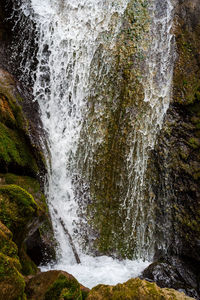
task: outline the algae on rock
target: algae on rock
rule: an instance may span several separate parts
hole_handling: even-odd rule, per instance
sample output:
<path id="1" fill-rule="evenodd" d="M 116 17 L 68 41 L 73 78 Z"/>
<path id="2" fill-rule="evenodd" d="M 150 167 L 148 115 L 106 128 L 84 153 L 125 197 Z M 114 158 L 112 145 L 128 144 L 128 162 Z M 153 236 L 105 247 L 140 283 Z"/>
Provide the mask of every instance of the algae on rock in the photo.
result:
<path id="1" fill-rule="evenodd" d="M 136 119 L 140 117 L 139 113 L 145 113 L 142 109 L 142 102 L 144 95 L 141 78 L 142 78 L 142 69 L 148 43 L 149 22 L 149 18 L 147 6 L 147 1 L 139 0 L 131 0 L 126 9 L 122 26 L 113 47 L 109 44 L 111 39 L 109 35 L 101 44 L 96 52 L 91 66 L 90 77 L 91 92 L 88 101 L 88 108 L 81 133 L 76 159 L 78 162 L 77 170 L 77 175 L 74 179 L 75 185 L 77 184 L 76 193 L 77 202 L 80 203 L 80 208 L 79 215 L 84 218 L 78 226 L 81 232 L 83 246 L 88 252 L 110 255 L 114 253 L 119 257 L 134 257 L 136 254 L 135 240 L 129 238 L 129 242 L 127 245 L 126 240 L 128 236 L 130 237 L 131 226 L 126 226 L 126 233 L 123 229 L 124 218 L 126 218 L 126 211 L 121 208 L 127 191 L 128 179 L 127 163 L 126 159 L 129 154 L 133 129 L 135 125 Z M 102 59 L 105 56 L 106 66 Z M 99 73 L 95 70 L 98 64 Z M 86 217 L 88 225 L 85 224 Z"/>

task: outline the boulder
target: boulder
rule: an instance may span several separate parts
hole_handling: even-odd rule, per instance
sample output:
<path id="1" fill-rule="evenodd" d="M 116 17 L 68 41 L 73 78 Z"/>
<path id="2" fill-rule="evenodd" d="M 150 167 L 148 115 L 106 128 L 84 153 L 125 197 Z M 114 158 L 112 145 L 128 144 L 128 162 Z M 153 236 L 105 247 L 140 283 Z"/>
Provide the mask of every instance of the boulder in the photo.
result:
<path id="1" fill-rule="evenodd" d="M 63 271 L 47 271 L 49 272 L 44 272 L 37 275 L 33 277 L 28 277 L 26 285 L 26 293 L 29 300 L 60 300 L 68 299 L 75 300 L 82 300 L 86 299 L 89 289 L 86 288 L 80 285 L 76 279 L 71 275 Z"/>
<path id="2" fill-rule="evenodd" d="M 36 264 L 38 265 L 47 261 L 55 259 L 56 256 L 55 251 L 56 243 L 54 237 L 52 226 L 49 214 L 45 196 L 41 188 L 41 186 L 37 179 L 27 176 L 20 176 L 15 174 L 8 173 L 4 174 L 0 174 L 0 181 L 5 184 L 14 184 L 19 186 L 24 189 L 33 196 L 34 199 L 40 209 L 40 219 L 39 226 L 32 226 L 31 231 L 29 227 L 29 230 L 25 240 L 26 247 L 26 251 Z M 25 275 L 29 275 L 26 272 Z"/>
<path id="3" fill-rule="evenodd" d="M 27 232 L 34 222 L 34 225 L 39 219 L 40 209 L 37 205 L 32 196 L 27 191 L 16 185 L 2 185 L 0 188 L 0 219 L 12 232 L 14 236 L 14 239 L 17 245 L 20 246 L 24 240 L 27 235 Z"/>
<path id="4" fill-rule="evenodd" d="M 171 257 L 170 260 L 161 262 L 155 262 L 145 269 L 142 275 L 142 278 L 155 282 L 159 287 L 164 288 L 172 288 L 181 291 L 185 292 L 189 296 L 193 297 L 196 299 L 200 299 L 198 295 L 199 288 L 198 287 L 198 279 L 197 272 L 198 266 L 192 265 L 191 262 L 187 263 L 182 260 L 178 257 Z"/>
<path id="5" fill-rule="evenodd" d="M 155 283 L 152 283 L 136 278 L 135 279 L 131 279 L 125 283 L 116 285 L 117 286 L 99 285 L 92 289 L 87 298 L 87 300 L 119 300 L 123 299 L 130 300 L 172 300 L 185 300 L 194 299 L 189 297 L 184 294 L 171 289 L 162 289 L 158 287 Z"/>

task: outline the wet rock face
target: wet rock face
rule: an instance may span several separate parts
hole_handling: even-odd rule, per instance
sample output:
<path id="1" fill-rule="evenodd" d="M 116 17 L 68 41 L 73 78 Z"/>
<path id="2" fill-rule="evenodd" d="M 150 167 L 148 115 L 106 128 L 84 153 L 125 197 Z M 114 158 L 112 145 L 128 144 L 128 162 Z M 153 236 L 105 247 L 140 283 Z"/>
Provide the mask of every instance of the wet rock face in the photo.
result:
<path id="1" fill-rule="evenodd" d="M 187 294 L 187 295 L 196 299 L 200 299 L 198 295 L 198 279 L 196 275 L 197 271 L 197 267 L 191 263 L 187 263 L 177 257 L 172 257 L 169 261 L 161 262 L 156 262 L 150 265 L 143 273 L 142 278 L 146 279 L 157 283 L 158 286 L 162 288 L 173 288 L 177 290 L 181 291 Z"/>
<path id="2" fill-rule="evenodd" d="M 20 258 L 23 262 L 23 270 L 25 274 L 31 273 L 34 268 L 30 259 L 27 255 L 26 250 L 30 251 L 29 255 L 32 256 L 31 248 L 36 248 L 39 254 L 35 260 L 38 264 L 42 261 L 49 259 L 55 258 L 55 252 L 50 242 L 53 238 L 51 223 L 47 210 L 43 190 L 46 171 L 46 167 L 41 142 L 45 140 L 44 133 L 40 119 L 39 109 L 37 103 L 33 102 L 32 95 L 31 81 L 28 77 L 22 80 L 19 66 L 22 62 L 23 49 L 24 39 L 29 40 L 28 34 L 30 34 L 28 29 L 22 32 L 21 24 L 16 22 L 19 17 L 14 11 L 14 5 L 17 9 L 17 1 L 6 1 L 0 0 L 0 97 L 0 168 L 1 180 L 0 184 L 11 185 L 15 185 L 22 188 L 33 196 L 41 210 L 27 231 L 23 238 L 23 248 L 20 244 Z M 34 44 L 30 43 L 30 55 L 33 55 Z M 33 238 L 37 231 L 37 239 Z M 14 31 L 13 29 L 14 23 L 16 26 Z M 13 14 L 12 18 L 9 17 Z"/>
<path id="3" fill-rule="evenodd" d="M 23 17 L 19 15 L 20 11 L 19 9 L 20 5 L 20 1 L 7 0 L 9 1 L 0 0 L 0 42 L 1 40 L 0 49 L 0 54 L 1 58 L 0 63 L 0 67 L 6 70 L 15 76 L 15 78 L 24 83 L 22 87 L 24 90 L 29 91 L 29 95 L 31 95 L 31 91 L 29 89 L 33 83 L 32 78 L 28 76 L 28 71 L 25 67 L 26 58 L 29 59 L 30 57 L 30 69 L 34 70 L 36 66 L 35 53 L 37 47 L 34 41 L 35 35 L 35 26 L 27 17 Z"/>
<path id="4" fill-rule="evenodd" d="M 0 123 L 1 138 L 0 139 L 1 150 L 0 159 L 0 166 L 1 172 L 6 172 L 10 171 L 16 173 L 29 175 L 35 177 L 40 173 L 40 169 L 43 173 L 45 169 L 44 160 L 41 151 L 41 147 L 36 140 L 35 126 L 33 124 L 26 116 L 25 112 L 23 110 L 23 103 L 28 100 L 24 99 L 16 81 L 13 76 L 4 70 L 0 69 Z"/>
<path id="5" fill-rule="evenodd" d="M 43 182 L 45 178 L 46 169 L 44 157 L 42 151 L 41 141 L 44 135 L 40 120 L 38 106 L 32 102 L 31 89 L 27 87 L 24 83 L 20 83 L 17 72 L 19 60 L 11 61 L 12 51 L 11 45 L 19 38 L 12 30 L 13 24 L 7 18 L 10 14 L 12 10 L 12 1 L 0 1 L 0 88 L 0 190 L 0 220 L 12 231 L 14 240 L 19 248 L 18 254 L 22 267 L 21 272 L 26 275 L 33 274 L 37 271 L 36 265 L 30 258 L 35 258 L 30 251 L 30 257 L 26 254 L 34 247 L 37 248 L 40 254 L 34 262 L 39 264 L 49 259 L 55 258 L 54 246 L 52 246 L 53 235 L 50 218 L 48 212 L 43 191 Z M 36 206 L 35 206 L 25 200 L 34 199 Z M 38 231 L 38 239 L 34 240 L 33 236 Z M 0 254 L 2 249 L 0 248 Z"/>
<path id="6" fill-rule="evenodd" d="M 177 54 L 174 72 L 173 89 L 173 94 L 171 104 L 166 116 L 164 125 L 152 157 L 155 162 L 154 167 L 158 175 L 153 184 L 157 202 L 157 248 L 155 260 L 160 259 L 164 264 L 157 263 L 148 268 L 144 273 L 149 278 L 156 281 L 161 286 L 166 286 L 176 288 L 185 289 L 188 294 L 193 290 L 193 294 L 198 300 L 199 294 L 200 256 L 200 55 L 199 51 L 200 47 L 200 1 L 195 1 L 184 0 L 182 1 L 175 1 L 175 17 L 174 32 L 176 40 L 176 48 Z M 159 241 L 165 241 L 165 248 L 163 252 Z M 193 283 L 190 282 L 189 275 L 190 272 Z M 172 259 L 175 255 L 178 259 Z M 185 288 L 181 286 L 184 284 Z"/>
<path id="7" fill-rule="evenodd" d="M 1 95 L 2 93 L 2 87 L 5 88 L 5 82 L 6 84 L 8 93 L 12 93 L 13 95 L 20 103 L 16 103 L 16 105 L 21 106 L 23 118 L 27 119 L 26 126 L 28 138 L 33 146 L 32 151 L 35 151 L 35 155 L 39 158 L 38 152 L 42 152 L 41 145 L 41 139 L 45 140 L 42 124 L 40 118 L 39 107 L 37 103 L 32 101 L 33 100 L 32 91 L 32 78 L 26 72 L 26 67 L 22 67 L 26 60 L 24 56 L 24 51 L 28 53 L 32 57 L 34 57 L 34 52 L 36 47 L 33 43 L 34 37 L 34 26 L 33 24 L 25 26 L 25 30 L 22 30 L 20 22 L 18 22 L 19 16 L 17 12 L 15 12 L 14 5 L 17 7 L 16 1 L 8 1 L 0 0 L 0 66 L 1 70 L 0 75 L 0 83 Z M 46 172 L 44 162 L 40 161 L 39 163 L 40 174 L 42 178 Z M 24 49 L 24 44 L 30 44 L 29 49 Z M 33 71 L 35 63 L 33 58 L 33 65 L 29 66 Z M 4 97 L 6 102 L 10 101 L 10 97 Z M 25 43 L 25 42 L 30 40 L 30 43 Z M 25 74 L 24 77 L 21 75 Z"/>
<path id="8" fill-rule="evenodd" d="M 200 43 L 200 3 L 197 1 L 179 1 L 176 6 L 174 31 L 177 45 L 177 57 L 174 71 L 173 94 L 171 104 L 166 117 L 163 129 L 158 139 L 157 145 L 154 154 L 155 165 L 159 174 L 154 189 L 157 199 L 157 214 L 158 224 L 157 229 L 161 237 L 161 230 L 165 233 L 168 231 L 168 252 L 191 258 L 200 262 L 200 241 L 199 239 L 200 227 L 200 156 L 199 152 L 200 146 L 200 57 L 199 53 Z M 163 226 L 163 216 L 166 221 Z"/>

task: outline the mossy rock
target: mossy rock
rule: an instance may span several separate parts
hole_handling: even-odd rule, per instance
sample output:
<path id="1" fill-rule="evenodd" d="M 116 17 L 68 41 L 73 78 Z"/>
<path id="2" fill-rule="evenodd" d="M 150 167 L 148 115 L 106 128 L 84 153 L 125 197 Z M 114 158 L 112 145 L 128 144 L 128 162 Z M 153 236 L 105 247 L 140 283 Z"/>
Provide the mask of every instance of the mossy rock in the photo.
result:
<path id="1" fill-rule="evenodd" d="M 158 287 L 155 283 L 151 283 L 137 278 L 135 279 L 131 279 L 125 283 L 116 285 L 117 286 L 99 285 L 92 289 L 87 298 L 87 300 L 125 300 L 123 299 L 130 300 L 181 300 L 194 299 L 189 297 L 184 294 L 171 289 L 162 289 Z"/>
<path id="2" fill-rule="evenodd" d="M 0 174 L 0 177 L 5 184 L 13 184 L 19 186 L 25 190 L 30 194 L 31 194 L 36 202 L 40 207 L 42 209 L 45 211 L 49 210 L 48 209 L 45 196 L 43 192 L 42 191 L 40 184 L 38 180 L 32 177 L 28 176 L 20 176 L 15 174 L 9 173 L 5 173 L 7 174 Z"/>
<path id="3" fill-rule="evenodd" d="M 138 232 L 133 232 L 132 221 L 134 217 L 130 217 L 129 225 L 124 227 L 124 220 L 126 219 L 127 209 L 124 204 L 124 199 L 132 201 L 127 193 L 130 179 L 130 173 L 128 169 L 129 154 L 133 146 L 135 128 L 140 128 L 140 122 L 147 112 L 148 105 L 143 105 L 144 91 L 141 79 L 144 73 L 144 61 L 149 43 L 149 30 L 150 18 L 147 0 L 130 0 L 125 10 L 121 27 L 116 38 L 115 47 L 110 47 L 109 43 L 112 32 L 107 32 L 107 40 L 103 39 L 102 45 L 96 51 L 90 68 L 90 83 L 93 91 L 88 100 L 89 106 L 80 134 L 80 139 L 77 152 L 78 169 L 82 172 L 76 183 L 76 177 L 73 181 L 77 184 L 76 193 L 77 201 L 80 205 L 80 215 L 86 212 L 87 220 L 87 225 L 83 223 L 79 224 L 83 242 L 83 247 L 89 252 L 98 253 L 98 255 L 116 255 L 121 258 L 132 258 L 136 256 L 135 236 Z M 100 75 L 96 70 L 97 64 L 100 70 L 105 70 L 104 61 L 108 61 L 109 72 Z M 102 57 L 108 58 L 102 61 Z M 87 237 L 92 235 L 92 239 Z"/>
<path id="4" fill-rule="evenodd" d="M 34 264 L 39 265 L 41 263 L 46 263 L 47 261 L 54 260 L 56 256 L 55 250 L 56 244 L 52 227 L 51 220 L 49 215 L 45 197 L 40 185 L 37 179 L 27 176 L 20 176 L 15 174 L 7 173 L 5 174 L 0 174 L 0 184 L 4 186 L 16 185 L 24 190 L 30 194 L 36 203 L 37 205 L 36 213 L 32 219 L 34 221 L 30 228 L 28 223 L 28 229 L 25 233 L 26 238 L 25 244 L 21 245 L 20 246 L 18 242 L 19 250 L 19 254 L 22 265 L 22 271 L 24 275 L 37 274 L 37 268 Z M 28 258 L 29 255 L 34 262 L 34 263 Z M 26 254 L 28 252 L 28 256 Z M 37 254 L 34 253 L 37 252 Z"/>
<path id="5" fill-rule="evenodd" d="M 28 280 L 26 287 L 26 293 L 29 300 L 37 299 L 40 300 L 60 300 L 81 300 L 85 299 L 89 291 L 88 289 L 80 285 L 76 279 L 71 275 L 65 272 L 61 271 L 48 271 L 50 272 L 45 272 L 37 275 Z"/>
<path id="6" fill-rule="evenodd" d="M 40 171 L 44 172 L 45 166 L 45 161 L 38 140 L 40 139 L 34 135 L 38 135 L 37 131 L 32 121 L 27 118 L 25 111 L 23 107 L 24 100 L 18 89 L 17 84 L 13 76 L 4 70 L 0 69 L 0 171 L 3 172 L 13 171 L 18 174 L 27 174 L 36 177 Z"/>
<path id="7" fill-rule="evenodd" d="M 11 239 L 12 239 L 12 235 L 8 228 L 5 226 L 0 221 L 0 251 L 1 253 L 11 257 L 14 258 L 19 258 L 17 257 L 18 251 L 18 249 L 16 245 Z M 8 234 L 7 232 L 9 232 L 9 236 Z"/>
<path id="8" fill-rule="evenodd" d="M 39 208 L 31 195 L 26 191 L 20 187 L 16 185 L 4 185 L 0 187 L 0 219 L 12 232 L 14 237 L 14 241 L 19 245 L 21 244 L 26 235 L 26 229 L 31 223 L 35 217 L 38 217 L 38 212 Z"/>
<path id="9" fill-rule="evenodd" d="M 21 248 L 19 254 L 20 262 L 22 267 L 21 269 L 21 273 L 25 276 L 34 275 L 38 273 L 39 271 L 39 270 L 36 265 L 27 254 L 25 250 L 25 245 L 23 245 L 22 250 Z"/>
<path id="10" fill-rule="evenodd" d="M 0 292 L 1 290 L 0 296 L 0 300 L 6 300 L 4 299 L 10 300 L 19 299 L 23 299 L 24 295 L 25 282 L 23 277 L 20 273 L 18 269 L 19 263 L 20 262 L 16 259 L 11 258 L 1 253 L 0 254 Z"/>
<path id="11" fill-rule="evenodd" d="M 65 275 L 61 274 L 60 274 L 54 283 L 50 286 L 48 290 L 45 294 L 45 300 L 55 300 L 59 299 L 68 300 L 66 299 L 73 300 L 82 300 L 82 294 L 81 296 L 80 286 L 78 282 L 75 278 L 71 277 L 67 278 Z"/>
<path id="12" fill-rule="evenodd" d="M 36 161 L 27 142 L 23 133 L 17 131 L 6 127 L 3 123 L 0 123 L 0 165 L 3 170 L 9 169 L 10 168 L 19 172 L 20 172 L 24 169 L 26 169 L 28 174 L 36 174 L 38 171 L 38 169 Z"/>
<path id="13" fill-rule="evenodd" d="M 25 282 L 23 277 L 20 272 L 21 272 L 21 265 L 19 259 L 17 255 L 18 253 L 18 249 L 16 245 L 12 240 L 12 234 L 9 230 L 4 224 L 0 222 L 0 292 L 1 290 L 0 296 L 0 300 L 11 299 L 9 300 L 20 299 L 25 299 L 24 290 L 25 286 Z"/>

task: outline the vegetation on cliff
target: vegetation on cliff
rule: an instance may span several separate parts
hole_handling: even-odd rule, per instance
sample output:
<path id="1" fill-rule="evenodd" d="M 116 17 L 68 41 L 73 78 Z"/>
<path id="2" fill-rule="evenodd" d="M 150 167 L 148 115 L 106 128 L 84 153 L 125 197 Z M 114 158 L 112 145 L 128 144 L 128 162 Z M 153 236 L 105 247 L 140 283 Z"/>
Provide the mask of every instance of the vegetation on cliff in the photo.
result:
<path id="1" fill-rule="evenodd" d="M 24 98 L 19 90 L 19 84 L 7 71 L 0 69 L 0 291 L 0 299 L 20 300 L 25 299 L 25 280 L 23 275 L 32 275 L 27 279 L 26 292 L 28 299 L 74 299 L 79 300 L 106 299 L 190 299 L 184 295 L 168 289 L 161 290 L 154 284 L 137 279 L 133 279 L 124 284 L 113 287 L 100 285 L 90 291 L 80 286 L 76 279 L 64 272 L 50 273 L 36 275 L 38 269 L 30 257 L 36 248 L 49 247 L 51 252 L 52 244 L 45 240 L 48 231 L 50 240 L 53 236 L 47 208 L 39 177 L 40 172 L 45 170 L 45 164 L 41 149 L 32 137 L 35 133 L 33 123 L 24 110 Z M 176 25 L 174 29 L 177 45 L 177 60 L 174 73 L 174 93 L 172 102 L 167 115 L 164 128 L 159 137 L 156 149 L 152 155 L 154 191 L 157 201 L 157 249 L 168 229 L 167 253 L 156 253 L 161 261 L 151 266 L 146 273 L 149 278 L 163 285 L 163 279 L 173 275 L 180 280 L 170 281 L 169 285 L 181 289 L 198 297 L 199 288 L 200 244 L 199 240 L 200 230 L 200 193 L 199 189 L 200 169 L 200 64 L 199 54 L 200 42 L 199 6 L 197 1 L 180 1 L 176 13 Z M 86 182 L 91 189 L 86 208 L 91 232 L 94 242 L 94 249 L 98 249 L 98 254 L 113 254 L 117 249 L 118 256 L 131 258 L 134 253 L 134 238 L 125 248 L 124 232 L 119 232 L 124 215 L 119 220 L 118 213 L 121 203 L 117 200 L 126 194 L 128 173 L 123 159 L 127 154 L 127 142 L 133 129 L 135 120 L 145 115 L 145 109 L 140 110 L 143 93 L 140 78 L 143 58 L 149 25 L 146 0 L 131 1 L 126 11 L 126 20 L 118 37 L 116 47 L 111 50 L 106 42 L 110 37 L 105 35 L 105 44 L 98 49 L 94 59 L 101 65 L 101 53 L 112 52 L 110 65 L 114 66 L 109 75 L 102 78 L 97 78 L 95 70 L 91 69 L 92 84 L 95 91 L 90 100 L 90 109 L 88 113 L 87 125 L 82 131 L 82 137 L 93 132 L 89 143 L 94 143 L 98 138 L 97 128 L 105 140 L 95 148 L 94 153 L 90 153 L 85 161 L 82 157 L 82 150 L 85 146 L 80 143 L 79 159 L 83 173 L 83 189 Z M 90 174 L 88 174 L 87 163 L 91 156 L 95 163 Z M 6 32 L 0 21 L 0 40 L 5 39 Z M 82 201 L 81 187 L 76 198 Z M 151 276 L 155 272 L 160 272 L 162 276 Z M 137 5 L 138 15 L 133 12 Z M 164 278 L 167 270 L 171 270 Z M 38 239 L 42 245 L 37 245 Z M 123 172 L 124 180 L 120 177 Z M 116 86 L 120 87 L 116 93 Z M 31 248 L 35 242 L 36 247 Z M 100 89 L 103 84 L 104 90 Z"/>
<path id="2" fill-rule="evenodd" d="M 44 172 L 45 165 L 43 155 L 38 143 L 34 143 L 34 129 L 31 122 L 27 117 L 23 109 L 24 99 L 19 92 L 16 80 L 6 71 L 0 69 L 0 286 L 1 292 L 0 299 L 14 299 L 21 300 L 26 298 L 24 293 L 25 283 L 24 275 L 36 274 L 38 270 L 35 264 L 30 257 L 29 244 L 34 234 L 38 233 L 38 238 L 35 242 L 35 247 L 44 247 L 39 251 L 45 251 L 46 244 L 50 242 L 45 240 L 48 233 L 53 240 L 52 230 L 45 199 L 39 178 L 40 174 Z M 52 255 L 55 255 L 52 242 L 47 247 L 51 248 Z M 44 235 L 43 226 L 47 229 Z M 42 253 L 39 258 L 42 259 Z"/>
<path id="3" fill-rule="evenodd" d="M 136 122 L 141 117 L 138 112 L 142 112 L 141 105 L 143 97 L 144 99 L 143 89 L 141 81 L 142 75 L 141 69 L 144 62 L 145 51 L 148 44 L 149 21 L 148 4 L 146 0 L 132 0 L 128 5 L 125 11 L 124 21 L 121 29 L 118 35 L 115 47 L 111 48 L 110 43 L 112 33 L 103 34 L 103 43 L 96 52 L 91 67 L 90 83 L 92 92 L 88 100 L 90 104 L 86 119 L 81 132 L 81 136 L 77 157 L 79 164 L 77 172 L 82 169 L 82 174 L 77 179 L 77 201 L 81 203 L 80 213 L 87 214 L 88 226 L 79 223 L 81 232 L 85 243 L 83 246 L 90 251 L 101 254 L 112 255 L 116 252 L 116 256 L 134 258 L 135 250 L 134 232 L 131 238 L 127 244 L 127 238 L 132 230 L 131 225 L 126 227 L 126 232 L 123 231 L 123 224 L 126 217 L 126 208 L 122 209 L 122 204 L 127 193 L 128 183 L 127 157 L 129 152 L 132 136 Z M 103 56 L 110 57 L 106 59 L 108 66 L 104 66 Z M 102 72 L 99 75 L 95 68 L 96 64 Z M 89 235 L 94 240 L 93 244 L 90 237 L 90 245 L 87 244 Z M 89 191 L 86 197 L 86 185 Z M 108 68 L 110 72 L 103 72 Z"/>

